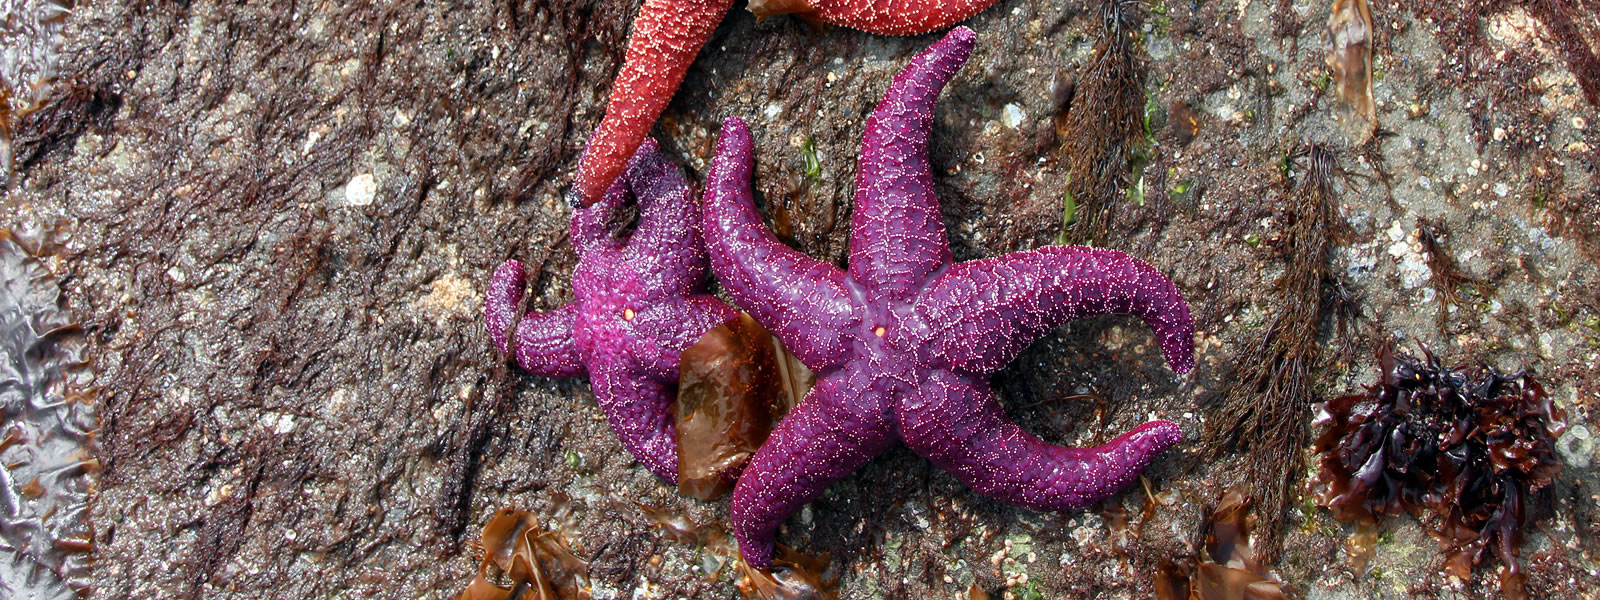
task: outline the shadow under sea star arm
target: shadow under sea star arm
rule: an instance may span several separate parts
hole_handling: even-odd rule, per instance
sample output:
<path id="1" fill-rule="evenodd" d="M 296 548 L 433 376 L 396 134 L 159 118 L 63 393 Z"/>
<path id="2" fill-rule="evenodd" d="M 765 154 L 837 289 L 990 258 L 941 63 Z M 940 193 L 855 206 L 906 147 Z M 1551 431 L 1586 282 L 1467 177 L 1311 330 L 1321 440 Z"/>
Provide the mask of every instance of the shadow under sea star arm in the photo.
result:
<path id="1" fill-rule="evenodd" d="M 915 310 L 928 321 L 949 324 L 947 328 L 935 333 L 927 352 L 956 369 L 970 373 L 990 373 L 1005 367 L 1034 339 L 1073 319 L 1111 313 L 1135 314 L 1153 328 L 1169 366 L 1182 374 L 1194 366 L 1193 343 L 1194 327 L 1188 307 L 1174 284 L 1153 267 L 1121 252 L 1078 246 L 1050 246 L 995 258 L 959 263 L 934 281 L 920 298 Z"/>
<path id="2" fill-rule="evenodd" d="M 524 268 L 518 261 L 510 260 L 500 266 L 493 275 L 486 295 L 485 316 L 486 327 L 495 346 L 502 352 L 512 355 L 519 366 L 533 374 L 549 377 L 575 377 L 584 375 L 586 370 L 578 355 L 573 335 L 573 327 L 578 310 L 576 302 L 548 312 L 531 311 L 523 316 L 514 335 L 508 339 L 515 343 L 513 348 L 508 349 L 507 329 L 523 296 Z"/>
<path id="3" fill-rule="evenodd" d="M 922 287 L 929 275 L 952 262 L 939 203 L 933 189 L 928 146 L 936 98 L 972 52 L 976 37 L 973 31 L 961 26 L 912 60 L 896 77 L 866 124 L 857 176 L 851 228 L 849 272 L 851 279 L 865 286 L 872 302 L 886 297 L 901 301 Z"/>
<path id="4" fill-rule="evenodd" d="M 675 485 L 678 481 L 677 468 L 677 447 L 675 437 L 675 423 L 671 410 L 671 403 L 676 399 L 676 391 L 672 386 L 614 362 L 592 369 L 590 378 L 595 400 L 606 416 L 610 427 L 631 454 L 651 472 Z"/>
<path id="5" fill-rule="evenodd" d="M 945 28 L 970 18 L 993 4 L 993 0 L 751 0 L 748 9 L 759 18 L 783 14 L 799 14 L 829 23 L 882 35 L 917 35 Z"/>
<path id="6" fill-rule="evenodd" d="M 604 118 L 590 140 L 580 160 L 579 170 L 567 200 L 574 206 L 590 206 L 623 172 L 630 158 L 671 99 L 699 52 L 731 6 L 733 0 L 645 0 L 634 22 L 623 64 L 615 80 Z"/>
<path id="7" fill-rule="evenodd" d="M 706 182 L 703 204 L 704 233 L 713 271 L 737 304 L 778 337 L 785 347 L 815 372 L 837 364 L 846 354 L 849 332 L 859 325 L 859 318 L 840 269 L 795 251 L 779 242 L 764 224 L 753 203 L 752 183 L 753 143 L 747 127 L 741 119 L 729 118 L 724 123 L 716 154 Z"/>
<path id="8" fill-rule="evenodd" d="M 945 372 L 936 374 L 918 390 L 919 397 L 903 401 L 897 414 L 899 430 L 908 447 L 949 472 L 975 491 L 995 499 L 1035 510 L 1072 510 L 1084 508 L 1117 492 L 1137 477 L 1156 455 L 1180 441 L 1183 435 L 1175 423 L 1154 420 L 1096 448 L 1071 448 L 1048 444 L 1029 434 L 1008 419 L 988 389 L 988 377 L 965 377 Z"/>
<path id="9" fill-rule="evenodd" d="M 640 270 L 645 285 L 660 293 L 676 295 L 693 293 L 704 289 L 707 266 L 706 252 L 700 231 L 698 201 L 678 167 L 658 151 L 655 140 L 645 140 L 623 176 L 638 202 L 639 215 L 638 226 L 627 243 L 627 253 L 635 259 L 652 262 L 651 266 Z"/>
<path id="10" fill-rule="evenodd" d="M 875 386 L 869 374 L 841 371 L 819 380 L 815 388 L 784 418 L 739 477 L 733 494 L 730 517 L 743 560 L 760 569 L 771 564 L 777 530 L 790 515 L 821 495 L 828 486 L 869 462 L 895 442 L 886 392 Z"/>

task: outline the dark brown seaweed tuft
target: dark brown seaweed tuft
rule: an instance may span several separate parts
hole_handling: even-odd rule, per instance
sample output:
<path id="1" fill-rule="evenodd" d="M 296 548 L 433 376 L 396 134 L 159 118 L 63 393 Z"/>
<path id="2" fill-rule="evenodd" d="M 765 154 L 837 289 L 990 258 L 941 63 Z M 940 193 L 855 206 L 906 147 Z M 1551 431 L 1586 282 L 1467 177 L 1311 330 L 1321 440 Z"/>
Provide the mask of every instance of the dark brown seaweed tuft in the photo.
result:
<path id="1" fill-rule="evenodd" d="M 1523 528 L 1531 522 L 1530 510 L 1561 469 L 1554 442 L 1566 430 L 1565 414 L 1539 384 L 1524 372 L 1501 374 L 1488 367 L 1446 369 L 1425 347 L 1423 360 L 1385 348 L 1379 352 L 1382 380 L 1363 393 L 1328 400 L 1315 422 L 1322 430 L 1315 444 L 1322 467 L 1313 484 L 1323 505 L 1342 521 L 1372 524 L 1403 510 L 1416 514 L 1432 510 L 1443 522 L 1434 532 L 1446 554 L 1446 566 L 1451 574 L 1466 580 L 1491 548 L 1505 565 L 1499 580 L 1507 598 L 1522 598 L 1524 577 L 1517 561 Z"/>

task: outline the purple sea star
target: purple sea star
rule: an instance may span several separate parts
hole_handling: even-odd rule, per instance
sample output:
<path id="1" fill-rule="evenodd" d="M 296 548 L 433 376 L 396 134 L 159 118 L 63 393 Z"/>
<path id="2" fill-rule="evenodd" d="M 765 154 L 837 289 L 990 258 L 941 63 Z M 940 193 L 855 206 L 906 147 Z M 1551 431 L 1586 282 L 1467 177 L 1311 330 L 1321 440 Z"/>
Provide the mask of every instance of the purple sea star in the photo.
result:
<path id="1" fill-rule="evenodd" d="M 651 471 L 672 483 L 677 483 L 677 453 L 671 404 L 676 396 L 680 354 L 706 332 L 739 316 L 735 309 L 704 293 L 707 259 L 691 190 L 676 166 L 656 151 L 656 142 L 647 140 L 597 205 L 573 212 L 569 240 L 580 257 L 571 279 L 576 300 L 550 312 L 528 312 L 517 325 L 514 346 L 508 348 L 507 331 L 523 294 L 524 268 L 513 259 L 497 268 L 487 292 L 485 314 L 487 330 L 497 347 L 530 373 L 552 377 L 590 376 L 595 399 L 626 448 Z M 615 239 L 608 224 L 615 211 L 632 198 L 639 206 L 639 225 L 628 240 Z"/>
<path id="2" fill-rule="evenodd" d="M 1154 328 L 1168 363 L 1181 373 L 1193 368 L 1193 325 L 1187 306 L 1172 283 L 1151 266 L 1117 251 L 1055 246 L 954 265 L 932 184 L 927 147 L 935 98 L 972 51 L 975 33 L 958 27 L 899 73 L 867 124 L 857 178 L 848 273 L 782 246 L 763 225 L 751 201 L 752 141 L 746 125 L 736 117 L 725 121 L 707 186 L 703 218 L 714 272 L 736 302 L 764 325 L 819 377 L 815 388 L 781 423 L 739 478 L 732 501 L 732 523 L 745 561 L 761 568 L 771 563 L 776 532 L 782 521 L 829 486 L 900 440 L 983 495 L 1036 510 L 1078 509 L 1103 499 L 1129 483 L 1157 454 L 1182 439 L 1177 425 L 1162 420 L 1145 424 L 1096 449 L 1054 447 L 1025 432 L 1008 419 L 990 391 L 989 376 L 1010 362 L 1030 341 L 1073 319 L 1107 313 L 1134 313 Z"/>

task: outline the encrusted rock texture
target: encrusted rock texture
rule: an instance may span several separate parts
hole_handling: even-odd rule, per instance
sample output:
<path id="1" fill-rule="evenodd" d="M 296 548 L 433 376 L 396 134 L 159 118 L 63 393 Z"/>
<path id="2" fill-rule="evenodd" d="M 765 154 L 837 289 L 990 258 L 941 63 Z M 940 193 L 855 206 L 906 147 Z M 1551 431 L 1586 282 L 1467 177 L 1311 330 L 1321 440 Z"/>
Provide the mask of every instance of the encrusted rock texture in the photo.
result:
<path id="1" fill-rule="evenodd" d="M 639 2 L 218 3 L 79 3 L 62 27 L 59 77 L 40 110 L 18 117 L 1 224 L 61 229 L 65 259 L 51 262 L 93 370 L 100 477 L 89 507 L 94 534 L 93 589 L 103 597 L 453 597 L 477 568 L 468 541 L 498 508 L 562 512 L 575 554 L 587 559 L 596 597 L 730 598 L 737 574 L 656 530 L 640 503 L 705 523 L 727 524 L 727 502 L 685 499 L 622 451 L 583 379 L 545 379 L 514 370 L 493 350 L 480 316 L 493 267 L 512 257 L 527 265 L 534 309 L 570 302 L 566 191 L 585 139 L 600 118 Z M 1134 179 L 1140 195 L 1117 194 L 1105 245 L 1146 260 L 1175 281 L 1196 315 L 1198 367 L 1186 376 L 1167 371 L 1150 330 L 1129 316 L 1074 323 L 1036 342 L 994 380 L 1008 416 L 1051 443 L 1092 446 L 1153 417 L 1176 421 L 1187 435 L 1128 490 L 1083 513 L 1038 513 L 989 501 L 902 447 L 872 461 L 788 522 L 778 540 L 812 553 L 830 552 L 848 598 L 961 598 L 972 584 L 1000 597 L 1149 598 L 1158 565 L 1195 554 L 1205 516 L 1239 475 L 1240 455 L 1203 450 L 1209 404 L 1231 384 L 1236 361 L 1283 309 L 1280 278 L 1307 270 L 1285 260 L 1282 237 L 1295 217 L 1285 191 L 1308 172 L 1298 150 L 1317 143 L 1337 156 L 1335 243 L 1311 389 L 1327 399 L 1377 380 L 1377 348 L 1426 343 L 1448 363 L 1531 369 L 1571 417 L 1551 506 L 1522 549 L 1530 596 L 1594 596 L 1600 540 L 1599 411 L 1600 407 L 1600 117 L 1595 106 L 1596 2 L 1372 3 L 1372 93 L 1378 131 L 1365 143 L 1326 58 L 1331 1 L 1283 0 L 1145 1 L 1130 49 L 1142 75 L 1151 157 Z M 779 235 L 813 257 L 844 264 L 856 159 L 866 118 L 896 72 L 939 36 L 883 37 L 778 16 L 758 23 L 739 2 L 713 35 L 652 135 L 695 183 L 704 180 L 722 119 L 742 116 L 755 136 L 758 202 Z M 1083 92 L 1104 21 L 1099 1 L 1002 0 L 965 23 L 979 33 L 977 49 L 936 108 L 930 157 L 955 259 L 971 261 L 1056 240 L 1068 178 L 1064 114 Z M 1492 560 L 1466 582 L 1447 577 L 1427 524 L 1406 515 L 1384 521 L 1371 565 L 1356 570 L 1344 546 L 1354 531 L 1308 500 L 1305 469 L 1295 469 L 1276 573 L 1304 598 L 1499 598 Z M 1146 489 L 1159 501 L 1145 521 Z"/>

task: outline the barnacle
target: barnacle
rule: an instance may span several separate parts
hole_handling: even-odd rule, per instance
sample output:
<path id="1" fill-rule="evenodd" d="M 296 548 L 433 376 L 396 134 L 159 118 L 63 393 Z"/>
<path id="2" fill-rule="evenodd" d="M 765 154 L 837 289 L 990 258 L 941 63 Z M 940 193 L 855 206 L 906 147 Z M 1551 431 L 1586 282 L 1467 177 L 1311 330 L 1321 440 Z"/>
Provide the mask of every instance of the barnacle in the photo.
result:
<path id="1" fill-rule="evenodd" d="M 1517 561 L 1523 528 L 1531 522 L 1531 511 L 1561 468 L 1554 442 L 1565 430 L 1565 414 L 1537 382 L 1524 372 L 1501 374 L 1489 368 L 1447 369 L 1426 348 L 1421 359 L 1384 349 L 1378 354 L 1383 378 L 1364 393 L 1328 400 L 1315 422 L 1323 429 L 1315 444 L 1322 466 L 1314 482 L 1321 503 L 1342 521 L 1372 524 L 1403 509 L 1416 514 L 1428 509 L 1443 521 L 1434 533 L 1440 539 L 1450 574 L 1466 579 L 1491 547 L 1504 565 L 1500 579 L 1506 597 L 1521 598 L 1524 578 Z"/>
<path id="2" fill-rule="evenodd" d="M 0 598 L 71 598 L 88 591 L 88 564 L 93 536 L 88 520 L 87 502 L 99 464 L 92 458 L 93 404 L 86 392 L 87 372 L 77 328 L 62 309 L 63 299 L 56 281 L 38 255 L 43 254 L 35 240 L 0 229 Z"/>

